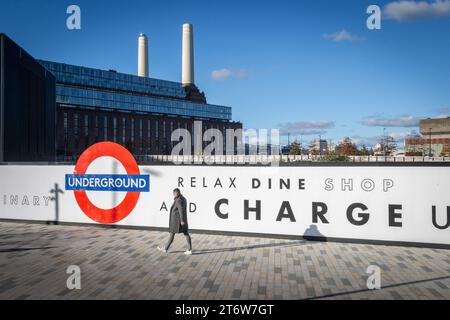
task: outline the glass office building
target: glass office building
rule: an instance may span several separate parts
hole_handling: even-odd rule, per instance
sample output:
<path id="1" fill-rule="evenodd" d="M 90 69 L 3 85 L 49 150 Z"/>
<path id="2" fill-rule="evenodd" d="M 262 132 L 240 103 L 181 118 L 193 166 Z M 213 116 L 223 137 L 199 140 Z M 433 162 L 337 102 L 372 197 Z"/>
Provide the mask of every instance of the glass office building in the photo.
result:
<path id="1" fill-rule="evenodd" d="M 120 73 L 113 70 L 102 70 L 47 61 L 39 60 L 42 65 L 56 77 L 57 126 L 57 145 L 56 149 L 58 160 L 73 161 L 89 146 L 100 141 L 112 141 L 122 144 L 136 156 L 143 155 L 170 154 L 174 144 L 171 140 L 171 133 L 176 129 L 183 128 L 193 132 L 194 121 L 202 121 L 203 131 L 211 128 L 220 129 L 224 134 L 227 129 L 241 129 L 243 124 L 231 121 L 231 107 L 208 104 L 203 93 L 198 92 L 197 88 L 186 90 L 181 83 Z"/>
<path id="2" fill-rule="evenodd" d="M 108 71 L 65 64 L 40 60 L 41 64 L 48 70 L 54 74 L 57 80 L 56 96 L 57 94 L 57 103 L 64 104 L 124 111 L 129 112 L 143 112 L 210 119 L 231 120 L 231 108 L 227 107 L 194 102 L 187 100 L 186 92 L 180 83 L 119 73 L 112 70 Z"/>

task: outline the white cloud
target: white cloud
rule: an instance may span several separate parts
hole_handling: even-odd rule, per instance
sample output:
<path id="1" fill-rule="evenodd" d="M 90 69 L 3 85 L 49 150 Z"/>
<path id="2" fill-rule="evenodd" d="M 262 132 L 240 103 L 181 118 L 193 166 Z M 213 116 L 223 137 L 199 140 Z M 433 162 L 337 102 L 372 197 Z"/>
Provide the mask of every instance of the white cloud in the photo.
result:
<path id="1" fill-rule="evenodd" d="M 411 131 L 407 131 L 409 132 L 394 132 L 387 134 L 390 136 L 396 141 L 399 142 L 403 142 L 407 137 L 411 135 Z"/>
<path id="2" fill-rule="evenodd" d="M 354 143 L 358 146 L 362 146 L 364 145 L 368 147 L 373 147 L 381 142 L 381 135 L 377 136 L 370 136 L 366 137 L 362 136 L 355 135 L 357 136 L 352 136 L 350 137 Z M 398 146 L 400 147 L 405 144 L 404 143 L 405 139 L 411 135 L 416 131 L 407 131 L 403 132 L 394 132 L 386 133 L 386 135 L 390 136 L 396 141 Z"/>
<path id="3" fill-rule="evenodd" d="M 233 70 L 226 68 L 222 68 L 224 69 L 214 70 L 211 73 L 211 78 L 214 80 L 221 81 L 229 79 L 233 77 L 239 79 L 244 79 L 249 77 L 250 73 L 247 69 L 243 69 Z"/>
<path id="4" fill-rule="evenodd" d="M 215 80 L 225 80 L 231 77 L 233 73 L 232 72 L 231 70 L 225 68 L 223 69 L 211 71 L 211 78 Z"/>
<path id="5" fill-rule="evenodd" d="M 411 21 L 435 18 L 449 16 L 450 14 L 450 0 L 435 0 L 430 2 L 426 1 L 419 1 L 401 0 L 386 4 L 383 9 L 383 16 L 387 18 L 402 22 L 405 21 Z"/>
<path id="6" fill-rule="evenodd" d="M 376 145 L 379 142 L 380 138 L 379 136 L 366 137 L 360 136 L 352 136 L 350 137 L 352 141 L 352 142 L 356 144 L 357 146 L 361 146 L 365 145 L 367 147 L 372 147 Z"/>
<path id="7" fill-rule="evenodd" d="M 362 37 L 359 37 L 351 34 L 347 31 L 344 29 L 339 32 L 337 32 L 330 34 L 324 34 L 323 37 L 325 39 L 330 40 L 334 42 L 343 42 L 341 41 L 357 42 L 363 41 L 366 40 Z"/>
<path id="8" fill-rule="evenodd" d="M 322 120 L 318 121 L 309 121 L 289 122 L 277 125 L 279 129 L 281 135 L 287 135 L 288 133 L 292 135 L 322 135 L 327 133 L 326 129 L 334 128 L 335 124 L 334 121 L 326 120 Z"/>
<path id="9" fill-rule="evenodd" d="M 362 124 L 366 126 L 375 127 L 417 127 L 419 124 L 419 119 L 415 117 L 411 116 L 402 116 L 398 117 L 386 118 L 370 117 L 361 121 Z"/>
<path id="10" fill-rule="evenodd" d="M 442 119 L 449 118 L 450 116 L 447 112 L 446 114 L 441 114 L 434 117 L 432 118 Z"/>

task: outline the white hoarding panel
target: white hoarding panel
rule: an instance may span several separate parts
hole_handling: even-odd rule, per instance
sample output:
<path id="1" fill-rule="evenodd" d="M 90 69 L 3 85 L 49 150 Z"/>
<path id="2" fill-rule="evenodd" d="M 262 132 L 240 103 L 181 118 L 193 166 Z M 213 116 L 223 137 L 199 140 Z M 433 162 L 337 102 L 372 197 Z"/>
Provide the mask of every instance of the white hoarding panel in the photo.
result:
<path id="1" fill-rule="evenodd" d="M 172 200 L 172 189 L 179 187 L 189 202 L 188 220 L 190 229 L 300 236 L 408 242 L 450 245 L 450 167 L 437 167 L 313 167 L 167 166 L 122 166 L 123 160 L 119 162 L 110 157 L 99 157 L 87 164 L 83 170 L 78 166 L 0 166 L 0 218 L 48 221 L 55 219 L 56 207 L 58 205 L 58 221 L 84 223 L 114 223 L 118 225 L 153 227 L 167 227 Z M 55 201 L 54 185 L 58 186 L 58 203 Z"/>

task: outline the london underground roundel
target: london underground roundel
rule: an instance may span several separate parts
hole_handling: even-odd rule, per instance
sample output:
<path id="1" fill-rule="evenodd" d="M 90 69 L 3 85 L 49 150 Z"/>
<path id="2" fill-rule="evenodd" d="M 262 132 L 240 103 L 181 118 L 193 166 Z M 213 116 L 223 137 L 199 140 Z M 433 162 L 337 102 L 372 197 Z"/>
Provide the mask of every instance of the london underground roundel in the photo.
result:
<path id="1" fill-rule="evenodd" d="M 129 215 L 135 207 L 139 199 L 141 192 L 149 192 L 149 175 L 141 175 L 139 168 L 132 154 L 125 148 L 118 144 L 110 142 L 101 142 L 91 146 L 85 150 L 78 160 L 73 174 L 67 174 L 65 178 L 65 189 L 74 191 L 75 198 L 81 210 L 91 219 L 102 224 L 112 224 L 120 221 Z M 121 163 L 127 174 L 87 174 L 88 168 L 94 161 L 101 157 L 110 157 L 115 159 Z M 101 208 L 93 204 L 87 195 L 87 191 L 110 192 L 126 192 L 124 199 L 116 207 L 108 209 Z"/>

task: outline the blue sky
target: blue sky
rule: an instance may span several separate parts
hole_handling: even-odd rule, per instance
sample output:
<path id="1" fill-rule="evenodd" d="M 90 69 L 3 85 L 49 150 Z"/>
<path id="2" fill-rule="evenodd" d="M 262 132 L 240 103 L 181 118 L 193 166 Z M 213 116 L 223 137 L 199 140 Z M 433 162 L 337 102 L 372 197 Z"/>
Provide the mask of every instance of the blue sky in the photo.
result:
<path id="1" fill-rule="evenodd" d="M 233 119 L 244 123 L 245 128 L 280 128 L 305 142 L 319 137 L 336 140 L 349 136 L 359 143 L 374 144 L 384 128 L 401 141 L 408 132 L 417 129 L 417 118 L 450 115 L 450 0 L 428 1 L 424 3 L 364 0 L 248 1 L 174 1 L 48 1 L 2 0 L 0 4 L 0 32 L 6 33 L 34 56 L 38 58 L 135 74 L 137 70 L 137 37 L 141 31 L 148 35 L 150 43 L 150 72 L 152 77 L 179 81 L 181 76 L 181 37 L 182 23 L 194 23 L 195 41 L 196 84 L 205 92 L 209 103 L 233 106 Z M 367 8 L 371 4 L 378 4 L 383 10 L 381 30 L 370 30 L 366 28 Z M 81 7 L 81 30 L 67 30 L 66 25 L 66 9 L 71 3 Z"/>

